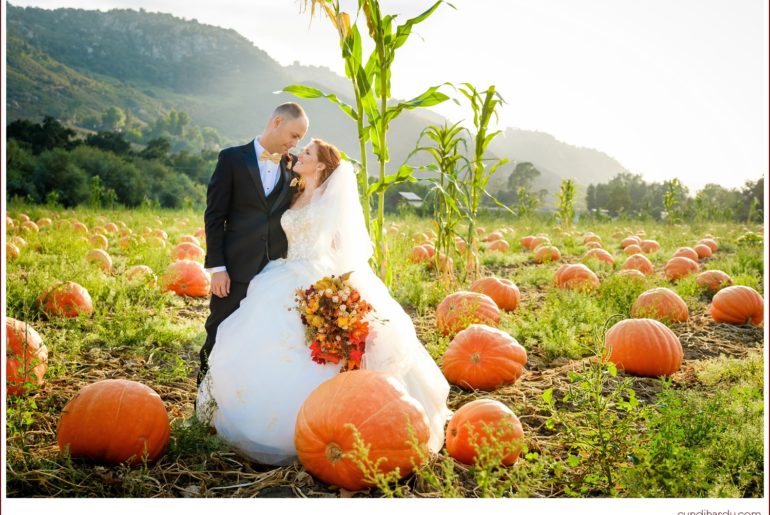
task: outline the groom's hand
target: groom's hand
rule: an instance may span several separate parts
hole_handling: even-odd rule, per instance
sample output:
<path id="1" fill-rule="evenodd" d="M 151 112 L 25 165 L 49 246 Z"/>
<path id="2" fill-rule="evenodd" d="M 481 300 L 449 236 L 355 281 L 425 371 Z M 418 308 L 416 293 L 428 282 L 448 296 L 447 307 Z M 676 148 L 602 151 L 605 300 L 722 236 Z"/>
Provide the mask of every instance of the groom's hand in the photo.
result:
<path id="1" fill-rule="evenodd" d="M 230 279 L 229 274 L 225 271 L 219 271 L 212 274 L 211 281 L 211 290 L 213 294 L 221 298 L 227 297 L 230 292 Z"/>

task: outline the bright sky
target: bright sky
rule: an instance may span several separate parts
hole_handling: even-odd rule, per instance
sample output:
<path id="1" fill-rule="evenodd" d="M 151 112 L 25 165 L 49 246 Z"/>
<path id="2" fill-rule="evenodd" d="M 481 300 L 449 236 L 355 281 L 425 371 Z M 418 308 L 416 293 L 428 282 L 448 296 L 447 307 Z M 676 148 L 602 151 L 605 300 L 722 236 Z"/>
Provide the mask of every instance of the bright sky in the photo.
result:
<path id="1" fill-rule="evenodd" d="M 439 82 L 471 82 L 480 90 L 493 83 L 507 102 L 501 112 L 501 126 L 548 132 L 565 143 L 599 149 L 651 182 L 677 177 L 694 192 L 708 182 L 736 188 L 765 174 L 768 168 L 768 5 L 764 0 L 453 0 L 456 9 L 444 6 L 416 28 L 416 32 L 396 56 L 392 94 L 399 98 L 410 98 Z M 148 0 L 10 0 L 14 5 L 95 9 L 134 8 L 165 12 L 204 23 L 235 29 L 280 62 L 325 65 L 344 75 L 335 31 L 327 21 L 317 17 L 310 25 L 309 13 L 300 13 L 301 2 L 293 0 L 223 0 L 213 1 Z M 381 0 L 383 12 L 397 14 L 399 23 L 422 12 L 433 3 L 429 0 Z M 454 121 L 470 114 L 449 103 L 435 109 Z M 355 1 L 341 0 L 342 5 L 353 8 Z"/>

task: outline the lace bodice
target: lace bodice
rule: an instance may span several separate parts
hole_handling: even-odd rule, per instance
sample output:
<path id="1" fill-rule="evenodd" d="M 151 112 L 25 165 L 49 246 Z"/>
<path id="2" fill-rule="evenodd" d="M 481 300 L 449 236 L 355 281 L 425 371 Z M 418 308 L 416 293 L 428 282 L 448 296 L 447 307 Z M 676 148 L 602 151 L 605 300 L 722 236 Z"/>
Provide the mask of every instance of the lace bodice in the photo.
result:
<path id="1" fill-rule="evenodd" d="M 288 243 L 288 249 L 287 260 L 295 260 L 312 259 L 317 252 L 317 240 L 313 226 L 314 217 L 312 216 L 313 210 L 310 204 L 304 207 L 296 209 L 289 209 L 282 215 L 281 224 L 287 237 Z"/>

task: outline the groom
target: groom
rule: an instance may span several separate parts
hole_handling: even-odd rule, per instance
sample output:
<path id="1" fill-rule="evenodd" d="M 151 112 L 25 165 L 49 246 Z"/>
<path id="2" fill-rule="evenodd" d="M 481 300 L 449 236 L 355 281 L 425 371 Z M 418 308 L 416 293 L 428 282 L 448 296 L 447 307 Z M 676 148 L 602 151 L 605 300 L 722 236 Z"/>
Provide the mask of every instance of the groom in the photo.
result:
<path id="1" fill-rule="evenodd" d="M 289 206 L 292 197 L 290 184 L 294 175 L 291 169 L 297 158 L 288 153 L 306 134 L 309 124 L 307 116 L 300 104 L 291 102 L 280 105 L 275 109 L 262 134 L 246 145 L 228 148 L 220 152 L 217 165 L 208 185 L 207 205 L 204 217 L 207 249 L 204 266 L 212 273 L 210 313 L 205 325 L 207 338 L 200 352 L 201 363 L 198 379 L 199 385 L 208 369 L 208 357 L 215 343 L 218 325 L 238 308 L 246 294 L 250 280 L 264 268 L 269 261 L 286 256 L 288 243 L 280 223 L 281 216 Z"/>

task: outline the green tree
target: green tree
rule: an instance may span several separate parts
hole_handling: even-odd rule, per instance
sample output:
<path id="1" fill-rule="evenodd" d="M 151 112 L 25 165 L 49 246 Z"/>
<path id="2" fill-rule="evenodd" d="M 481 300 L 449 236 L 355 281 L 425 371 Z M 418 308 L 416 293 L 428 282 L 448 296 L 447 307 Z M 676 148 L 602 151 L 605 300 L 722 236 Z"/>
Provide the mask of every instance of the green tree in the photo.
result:
<path id="1" fill-rule="evenodd" d="M 121 131 L 126 127 L 126 114 L 120 107 L 112 106 L 105 111 L 102 115 L 101 122 L 101 129 L 108 132 Z"/>

